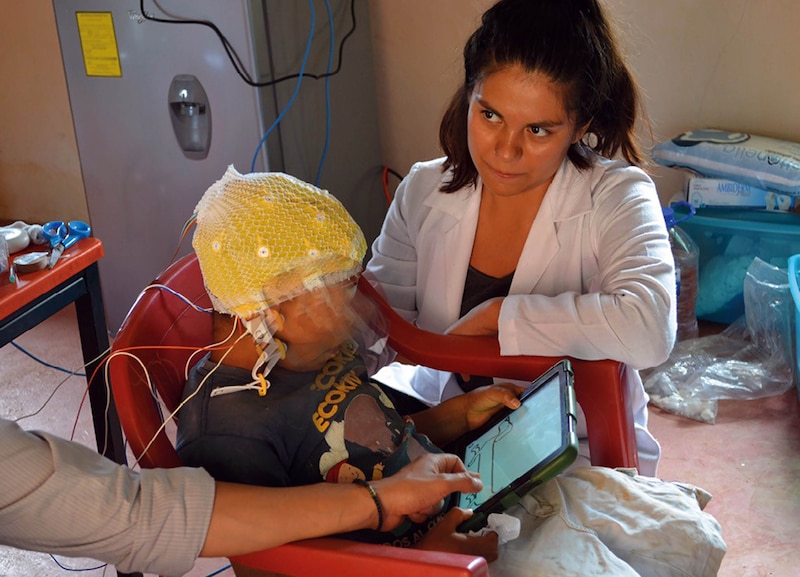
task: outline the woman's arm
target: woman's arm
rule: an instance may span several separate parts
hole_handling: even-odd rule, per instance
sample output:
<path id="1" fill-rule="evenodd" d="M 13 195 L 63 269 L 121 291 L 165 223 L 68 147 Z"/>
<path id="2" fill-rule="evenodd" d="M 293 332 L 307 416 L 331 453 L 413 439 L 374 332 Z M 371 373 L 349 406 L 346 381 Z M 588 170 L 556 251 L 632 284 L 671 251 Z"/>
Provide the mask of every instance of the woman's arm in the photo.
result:
<path id="1" fill-rule="evenodd" d="M 617 167 L 605 171 L 598 167 L 589 186 L 593 186 L 592 210 L 578 218 L 560 221 L 557 233 L 560 246 L 538 284 L 552 286 L 552 293 L 512 294 L 504 299 L 500 313 L 498 338 L 503 355 L 571 356 L 589 360 L 612 358 L 638 369 L 657 365 L 667 358 L 674 342 L 676 328 L 675 303 L 675 273 L 667 232 L 659 202 L 652 182 L 638 169 Z M 534 260 L 539 257 L 534 250 L 525 257 Z"/>

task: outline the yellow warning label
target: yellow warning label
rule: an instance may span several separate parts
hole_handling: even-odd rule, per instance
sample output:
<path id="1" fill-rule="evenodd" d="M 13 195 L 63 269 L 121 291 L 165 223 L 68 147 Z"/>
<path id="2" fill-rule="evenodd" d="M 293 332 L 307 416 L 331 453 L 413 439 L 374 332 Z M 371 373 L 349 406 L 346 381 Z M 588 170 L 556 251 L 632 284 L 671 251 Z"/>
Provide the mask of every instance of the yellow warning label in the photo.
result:
<path id="1" fill-rule="evenodd" d="M 76 18 L 86 72 L 87 76 L 122 77 L 119 55 L 112 16 L 111 12 L 76 12 Z"/>

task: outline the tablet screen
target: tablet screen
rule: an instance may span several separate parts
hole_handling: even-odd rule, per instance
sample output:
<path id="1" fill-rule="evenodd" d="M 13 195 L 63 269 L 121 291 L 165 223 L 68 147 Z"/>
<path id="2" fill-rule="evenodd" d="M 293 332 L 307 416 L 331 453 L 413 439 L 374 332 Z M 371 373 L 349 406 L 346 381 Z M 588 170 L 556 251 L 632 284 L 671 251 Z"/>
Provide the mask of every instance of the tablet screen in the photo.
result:
<path id="1" fill-rule="evenodd" d="M 563 451 L 564 439 L 564 418 L 566 407 L 561 393 L 560 376 L 557 372 L 532 392 L 534 398 L 529 399 L 481 435 L 466 445 L 464 461 L 468 470 L 479 472 L 484 485 L 478 494 L 462 494 L 461 507 L 476 509 L 488 499 L 527 473 L 538 464 L 549 460 L 550 456 Z"/>

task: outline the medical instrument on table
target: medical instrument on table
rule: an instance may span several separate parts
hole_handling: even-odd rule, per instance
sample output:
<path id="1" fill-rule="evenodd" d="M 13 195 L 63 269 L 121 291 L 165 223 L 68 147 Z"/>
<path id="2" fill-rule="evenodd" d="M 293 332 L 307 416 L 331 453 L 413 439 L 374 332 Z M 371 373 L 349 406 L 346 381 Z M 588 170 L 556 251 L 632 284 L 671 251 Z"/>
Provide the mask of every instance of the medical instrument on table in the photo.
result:
<path id="1" fill-rule="evenodd" d="M 40 270 L 47 268 L 49 260 L 49 253 L 45 252 L 28 252 L 14 258 L 12 262 L 12 275 L 19 274 L 24 274 Z"/>
<path id="2" fill-rule="evenodd" d="M 14 228 L 8 226 L 0 228 L 0 234 L 4 239 L 7 245 L 9 254 L 13 254 L 27 248 L 30 243 L 30 238 L 26 231 L 19 228 Z"/>
<path id="3" fill-rule="evenodd" d="M 17 221 L 9 225 L 0 227 L 0 245 L 7 244 L 5 254 L 0 247 L 0 272 L 5 272 L 4 262 L 8 261 L 9 283 L 15 283 L 17 273 L 32 272 L 46 267 L 48 253 L 43 252 L 27 253 L 12 259 L 10 256 L 27 248 L 32 243 L 38 245 L 49 243 L 43 233 L 43 227 L 38 224 L 28 224 L 22 221 Z"/>
<path id="4" fill-rule="evenodd" d="M 44 244 L 48 242 L 42 232 L 42 226 L 37 224 L 28 224 L 22 221 L 16 221 L 14 223 L 0 227 L 0 235 L 4 236 L 8 244 L 10 255 L 23 250 L 28 247 L 30 243 L 38 245 Z"/>
<path id="5" fill-rule="evenodd" d="M 5 237 L 0 233 L 0 274 L 4 273 L 4 272 L 10 268 L 11 264 L 9 261 L 9 248 Z M 14 277 L 12 269 L 10 280 L 13 282 Z"/>
<path id="6" fill-rule="evenodd" d="M 50 258 L 48 264 L 48 268 L 53 268 L 62 253 L 76 242 L 81 239 L 89 237 L 91 233 L 91 227 L 85 222 L 76 220 L 66 223 L 63 221 L 52 221 L 48 222 L 43 225 L 43 235 L 49 240 L 51 247 Z"/>

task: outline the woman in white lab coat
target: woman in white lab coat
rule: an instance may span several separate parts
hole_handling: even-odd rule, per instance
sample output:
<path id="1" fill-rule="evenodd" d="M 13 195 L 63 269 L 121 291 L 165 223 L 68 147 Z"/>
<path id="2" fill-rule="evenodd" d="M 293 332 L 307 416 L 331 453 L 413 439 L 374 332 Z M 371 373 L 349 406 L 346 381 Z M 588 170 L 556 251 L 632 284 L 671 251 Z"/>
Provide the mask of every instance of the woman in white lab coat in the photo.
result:
<path id="1" fill-rule="evenodd" d="M 366 271 L 380 281 L 390 303 L 406 318 L 428 330 L 464 334 L 497 334 L 503 355 L 522 354 L 620 360 L 635 370 L 655 366 L 668 359 L 676 331 L 675 274 L 667 233 L 654 184 L 638 165 L 643 161 L 633 133 L 639 103 L 636 87 L 596 2 L 556 2 L 502 1 L 489 10 L 465 47 L 465 81 L 454 96 L 440 126 L 440 141 L 446 157 L 414 165 L 398 187 Z M 377 373 L 376 379 L 431 406 L 468 388 L 474 383 L 433 371 L 394 363 Z M 654 476 L 661 449 L 647 429 L 647 397 L 637 370 L 627 371 L 628 390 L 635 419 L 641 473 Z"/>

